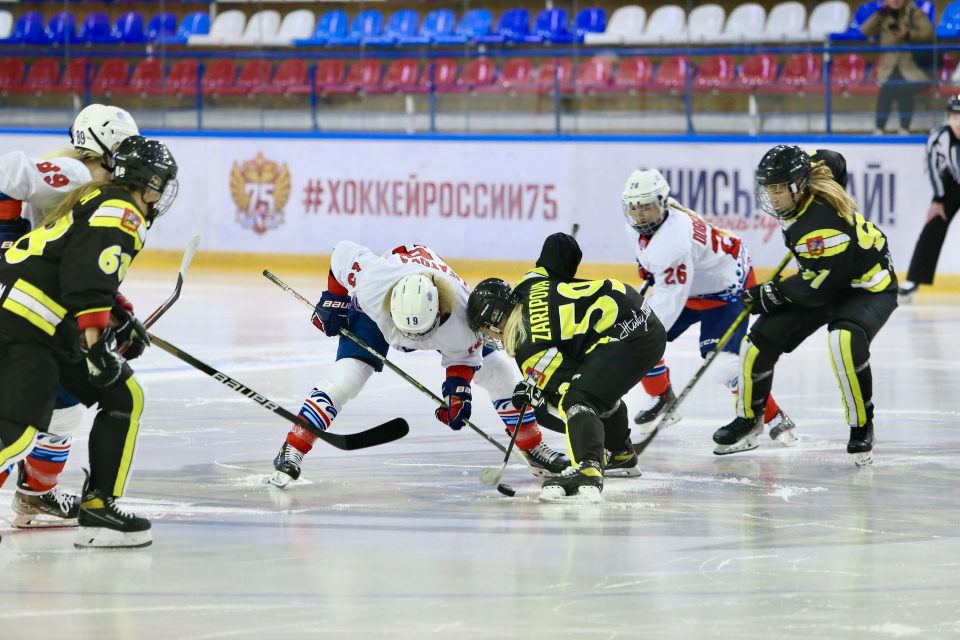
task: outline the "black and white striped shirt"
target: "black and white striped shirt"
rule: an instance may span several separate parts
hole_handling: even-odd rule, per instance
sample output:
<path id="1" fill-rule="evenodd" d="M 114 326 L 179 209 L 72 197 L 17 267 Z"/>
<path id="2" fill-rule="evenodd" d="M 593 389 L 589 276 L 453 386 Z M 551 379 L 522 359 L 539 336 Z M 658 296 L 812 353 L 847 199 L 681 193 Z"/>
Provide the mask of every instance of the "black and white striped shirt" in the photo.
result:
<path id="1" fill-rule="evenodd" d="M 926 147 L 927 157 L 927 171 L 934 193 L 933 200 L 942 202 L 948 195 L 954 198 L 960 197 L 960 140 L 954 134 L 947 124 L 934 130 L 928 139 Z"/>

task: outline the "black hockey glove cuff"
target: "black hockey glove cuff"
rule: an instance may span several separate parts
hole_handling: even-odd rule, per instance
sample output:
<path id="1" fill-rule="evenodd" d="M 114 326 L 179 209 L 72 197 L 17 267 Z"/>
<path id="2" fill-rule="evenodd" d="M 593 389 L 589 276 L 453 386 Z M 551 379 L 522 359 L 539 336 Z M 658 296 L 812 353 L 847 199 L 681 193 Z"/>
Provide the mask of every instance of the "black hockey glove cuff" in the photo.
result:
<path id="1" fill-rule="evenodd" d="M 89 374 L 89 379 L 94 386 L 101 387 L 106 387 L 117 381 L 121 374 L 124 362 L 123 358 L 118 352 L 117 347 L 116 330 L 112 327 L 108 327 L 101 335 L 97 342 L 84 352 Z"/>
<path id="2" fill-rule="evenodd" d="M 743 301 L 748 306 L 750 313 L 761 314 L 768 314 L 781 307 L 788 302 L 775 282 L 771 281 L 748 288 L 743 294 Z"/>

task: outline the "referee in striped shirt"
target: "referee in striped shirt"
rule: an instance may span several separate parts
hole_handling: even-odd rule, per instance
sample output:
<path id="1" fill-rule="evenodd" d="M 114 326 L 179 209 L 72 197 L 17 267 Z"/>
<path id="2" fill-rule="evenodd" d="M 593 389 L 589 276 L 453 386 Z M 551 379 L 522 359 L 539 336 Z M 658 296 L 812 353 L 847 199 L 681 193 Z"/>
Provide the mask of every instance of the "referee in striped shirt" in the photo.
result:
<path id="1" fill-rule="evenodd" d="M 927 213 L 927 218 L 916 245 L 905 280 L 899 290 L 901 303 L 910 301 L 921 284 L 932 284 L 937 264 L 950 222 L 960 207 L 960 95 L 953 95 L 947 101 L 947 123 L 932 132 L 926 145 L 927 161 L 927 171 L 933 190 L 933 198 Z"/>

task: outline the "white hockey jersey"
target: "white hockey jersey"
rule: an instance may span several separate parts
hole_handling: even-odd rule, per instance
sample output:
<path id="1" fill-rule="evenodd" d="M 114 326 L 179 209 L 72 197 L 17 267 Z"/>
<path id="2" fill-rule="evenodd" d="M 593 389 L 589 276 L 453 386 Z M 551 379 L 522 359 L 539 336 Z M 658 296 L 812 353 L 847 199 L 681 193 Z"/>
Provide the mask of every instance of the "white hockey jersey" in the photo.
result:
<path id="1" fill-rule="evenodd" d="M 670 198 L 668 216 L 652 237 L 643 236 L 628 226 L 634 239 L 636 257 L 639 267 L 654 277 L 653 295 L 647 300 L 657 316 L 668 329 L 674 324 L 685 306 L 695 309 L 705 309 L 735 301 L 742 293 L 751 269 L 749 254 L 739 238 L 726 232 L 720 232 L 710 224 L 676 207 L 677 202 Z"/>
<path id="2" fill-rule="evenodd" d="M 468 327 L 466 313 L 469 290 L 463 280 L 429 247 L 418 245 L 403 245 L 379 257 L 366 247 L 350 241 L 341 241 L 335 246 L 331 259 L 331 273 L 353 298 L 359 309 L 373 320 L 391 346 L 408 350 L 432 350 L 441 352 L 443 367 L 462 365 L 477 367 L 481 365 L 482 341 Z M 389 311 L 389 296 L 393 287 L 401 277 L 418 273 L 439 273 L 449 282 L 455 294 L 454 307 L 450 316 L 427 338 L 417 341 L 407 339 L 395 327 Z"/>
<path id="3" fill-rule="evenodd" d="M 74 188 L 92 180 L 91 173 L 81 161 L 66 157 L 57 157 L 45 160 L 30 157 L 22 151 L 16 151 L 0 155 L 0 218 L 11 218 L 21 211 L 21 204 L 25 203 L 31 206 L 38 215 L 55 206 Z"/>

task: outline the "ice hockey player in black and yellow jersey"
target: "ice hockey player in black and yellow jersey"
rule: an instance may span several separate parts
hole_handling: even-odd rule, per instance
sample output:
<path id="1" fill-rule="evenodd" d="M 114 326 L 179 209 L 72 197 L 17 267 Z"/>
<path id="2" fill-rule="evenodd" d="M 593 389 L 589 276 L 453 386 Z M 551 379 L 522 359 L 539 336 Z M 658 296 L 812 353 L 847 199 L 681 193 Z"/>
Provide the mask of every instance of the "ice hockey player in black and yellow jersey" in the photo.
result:
<path id="1" fill-rule="evenodd" d="M 565 426 L 572 464 L 563 475 L 545 481 L 540 499 L 546 501 L 576 500 L 599 501 L 605 467 L 622 475 L 638 475 L 637 458 L 630 443 L 627 410 L 621 399 L 656 364 L 665 351 L 666 330 L 636 290 L 615 279 L 579 280 L 574 277 L 583 253 L 573 237 L 559 232 L 546 239 L 538 262 L 513 289 L 505 281 L 493 278 L 481 281 L 468 300 L 468 316 L 471 328 L 503 342 L 507 353 L 514 357 L 526 379 L 514 391 L 514 404 L 536 406 L 538 420 L 545 425 L 561 420 Z"/>
<path id="2" fill-rule="evenodd" d="M 766 282 L 748 290 L 743 297 L 760 316 L 741 345 L 737 419 L 714 434 L 718 455 L 755 448 L 757 435 L 762 431 L 762 408 L 771 389 L 774 367 L 781 354 L 791 352 L 820 327 L 826 325 L 831 359 L 851 430 L 847 449 L 859 466 L 872 463 L 873 430 L 872 375 L 869 362 L 870 343 L 897 306 L 897 283 L 885 235 L 858 212 L 856 204 L 839 185 L 827 164 L 811 164 L 811 157 L 796 146 L 777 145 L 762 158 L 757 171 L 757 197 L 763 211 L 779 219 L 786 244 L 799 264 L 799 273 L 777 282 Z"/>
<path id="3" fill-rule="evenodd" d="M 78 547 L 118 547 L 147 546 L 151 541 L 149 521 L 119 510 L 113 501 L 124 493 L 132 462 L 143 403 L 143 392 L 121 354 L 123 345 L 136 339 L 149 342 L 142 325 L 132 323 L 119 330 L 109 324 L 117 290 L 134 258 L 143 246 L 149 225 L 170 206 L 176 194 L 177 164 L 164 144 L 135 135 L 121 142 L 115 153 L 111 179 L 78 187 L 35 229 L 9 247 L 0 261 L 0 469 L 23 458 L 30 450 L 39 431 L 46 431 L 53 411 L 58 383 L 87 406 L 100 405 L 89 438 L 90 474 L 84 488 L 79 516 Z"/>

